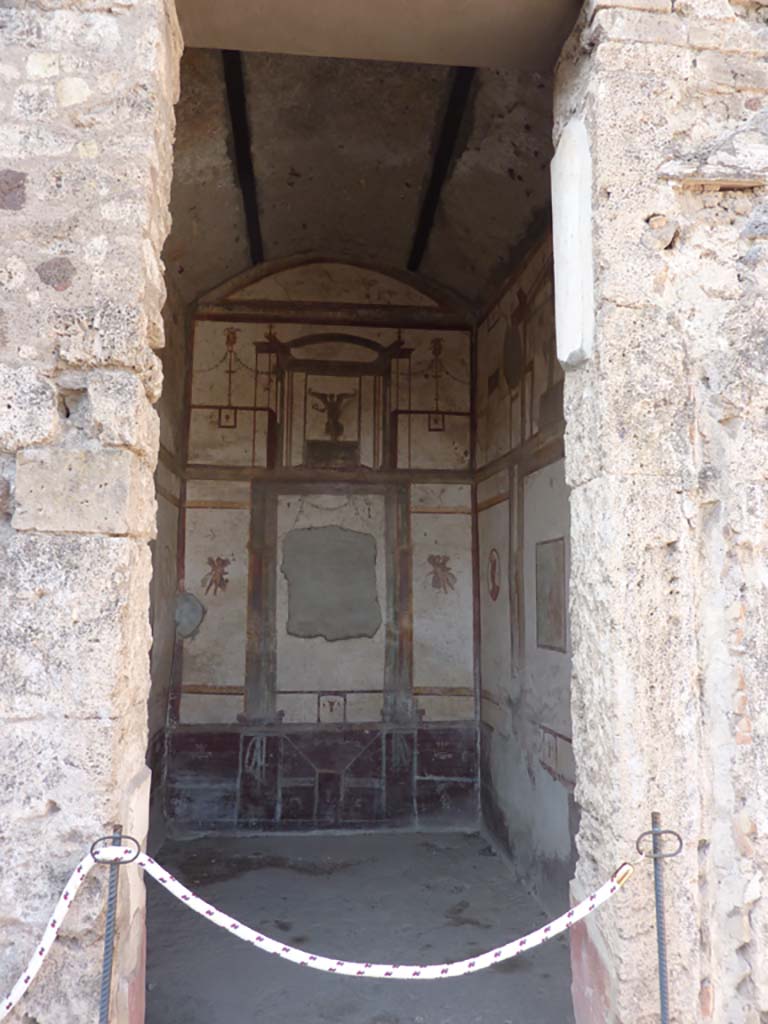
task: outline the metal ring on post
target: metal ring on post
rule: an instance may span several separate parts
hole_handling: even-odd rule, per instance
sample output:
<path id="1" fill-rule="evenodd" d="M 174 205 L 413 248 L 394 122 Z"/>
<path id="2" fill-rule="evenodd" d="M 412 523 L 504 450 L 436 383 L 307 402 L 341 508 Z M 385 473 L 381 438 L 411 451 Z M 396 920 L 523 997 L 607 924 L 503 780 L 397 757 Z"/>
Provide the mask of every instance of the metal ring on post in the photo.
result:
<path id="1" fill-rule="evenodd" d="M 679 855 L 683 848 L 683 840 L 681 836 L 677 831 L 670 829 L 663 829 L 661 830 L 649 830 L 644 832 L 639 835 L 636 841 L 636 850 L 641 857 L 655 860 L 673 858 Z M 643 840 L 650 838 L 652 841 L 654 837 L 658 840 L 665 836 L 670 836 L 674 838 L 677 844 L 675 849 L 667 852 L 646 852 L 642 847 Z"/>
<path id="2" fill-rule="evenodd" d="M 114 864 L 118 866 L 133 863 L 141 855 L 141 847 L 139 841 L 133 837 L 128 835 L 121 834 L 117 836 L 104 836 L 97 839 L 91 844 L 90 853 L 96 863 Z M 111 847 L 118 846 L 123 846 L 127 844 L 133 844 L 136 850 L 130 858 L 124 860 L 108 861 L 103 861 L 99 860 L 98 854 L 102 848 L 102 845 Z"/>

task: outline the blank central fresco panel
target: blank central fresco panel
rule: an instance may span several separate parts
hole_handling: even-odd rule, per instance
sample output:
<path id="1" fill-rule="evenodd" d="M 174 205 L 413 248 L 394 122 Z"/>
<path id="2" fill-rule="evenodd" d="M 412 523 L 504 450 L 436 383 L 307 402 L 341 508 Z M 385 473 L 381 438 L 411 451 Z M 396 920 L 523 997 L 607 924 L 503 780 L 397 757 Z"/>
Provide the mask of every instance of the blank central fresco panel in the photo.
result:
<path id="1" fill-rule="evenodd" d="M 383 610 L 386 606 L 385 535 L 385 504 L 382 494 L 307 493 L 281 495 L 278 499 L 277 659 L 277 706 L 287 721 L 310 722 L 331 720 L 376 721 L 381 719 L 385 653 Z"/>
<path id="2" fill-rule="evenodd" d="M 370 534 L 334 526 L 291 530 L 284 538 L 282 570 L 288 584 L 288 611 L 287 632 L 292 636 L 306 638 L 320 637 L 332 641 L 374 637 L 383 622 L 376 589 L 376 539 Z"/>

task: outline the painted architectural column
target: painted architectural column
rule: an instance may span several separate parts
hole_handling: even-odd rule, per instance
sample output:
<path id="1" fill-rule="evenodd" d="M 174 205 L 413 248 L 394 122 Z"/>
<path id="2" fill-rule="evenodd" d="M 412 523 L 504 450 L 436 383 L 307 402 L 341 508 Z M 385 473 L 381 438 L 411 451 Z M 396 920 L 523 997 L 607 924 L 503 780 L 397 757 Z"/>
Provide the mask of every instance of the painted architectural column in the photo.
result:
<path id="1" fill-rule="evenodd" d="M 757 1023 L 768 1015 L 768 832 L 768 737 L 766 550 L 768 544 L 766 302 L 767 256 L 765 95 L 768 90 L 766 38 L 757 3 L 717 0 L 591 0 L 560 61 L 557 83 L 553 187 L 559 356 L 566 364 L 566 454 L 572 521 L 573 722 L 581 821 L 575 899 L 631 853 L 635 837 L 648 826 L 652 808 L 685 837 L 685 852 L 667 870 L 672 1020 Z M 622 896 L 573 937 L 574 990 L 578 1024 L 658 1021 L 651 871 L 643 867 Z"/>
<path id="2" fill-rule="evenodd" d="M 277 529 L 277 492 L 260 481 L 254 481 L 251 486 L 251 519 L 249 549 L 249 578 L 246 653 L 245 721 L 254 724 L 267 724 L 275 721 L 276 695 L 276 630 L 275 626 Z"/>
<path id="3" fill-rule="evenodd" d="M 148 677 L 148 585 L 155 507 L 152 475 L 158 448 L 157 417 L 152 407 L 162 383 L 154 349 L 162 345 L 163 270 L 159 254 L 169 226 L 168 203 L 180 39 L 172 6 L 163 0 L 122 0 L 109 4 L 29 1 L 0 11 L 0 236 L 0 288 L 4 310 L 0 324 L 0 610 L 4 657 L 0 690 L 0 904 L 3 921 L 0 955 L 0 990 L 6 992 L 31 953 L 67 875 L 92 840 L 118 822 L 143 841 L 148 801 L 148 771 L 145 766 Z M 94 1021 L 97 1017 L 106 873 L 95 872 L 63 929 L 64 935 L 19 1012 L 39 1024 Z M 112 1019 L 143 1021 L 144 888 L 135 869 L 122 869 Z"/>
<path id="4" fill-rule="evenodd" d="M 413 636 L 412 587 L 412 548 L 410 514 L 410 489 L 407 485 L 387 490 L 386 503 L 387 590 L 386 641 L 382 720 L 392 724 L 415 725 L 419 719 L 413 692 Z"/>

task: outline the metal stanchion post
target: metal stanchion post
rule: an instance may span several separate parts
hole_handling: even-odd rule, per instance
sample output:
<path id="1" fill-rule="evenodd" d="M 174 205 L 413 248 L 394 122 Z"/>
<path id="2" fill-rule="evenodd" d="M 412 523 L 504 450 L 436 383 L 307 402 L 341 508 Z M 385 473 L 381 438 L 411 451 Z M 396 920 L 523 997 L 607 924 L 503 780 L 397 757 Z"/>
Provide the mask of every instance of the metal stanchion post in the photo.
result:
<path id="1" fill-rule="evenodd" d="M 655 903 L 659 982 L 660 1012 L 660 1018 L 661 1024 L 669 1024 L 669 999 L 665 917 L 663 874 L 663 859 L 660 838 L 662 832 L 659 812 L 652 812 L 652 841 Z"/>
<path id="2" fill-rule="evenodd" d="M 108 1024 L 109 1016 L 112 972 L 114 953 L 114 945 L 119 869 L 120 865 L 112 862 L 109 869 L 109 875 L 105 930 L 99 1013 L 99 1024 Z M 112 843 L 113 847 L 119 845 L 122 833 L 121 825 L 117 824 L 113 827 Z"/>
<path id="3" fill-rule="evenodd" d="M 681 835 L 675 830 L 662 828 L 660 812 L 652 812 L 651 819 L 652 828 L 639 836 L 636 842 L 636 847 L 641 856 L 652 858 L 654 866 L 654 886 L 660 1005 L 660 1024 L 669 1024 L 669 992 L 667 950 L 665 919 L 663 874 L 663 860 L 678 856 L 684 847 Z M 662 847 L 662 837 L 669 837 L 675 841 L 676 847 L 665 852 Z M 651 839 L 651 851 L 647 853 L 643 846 L 644 840 Z"/>

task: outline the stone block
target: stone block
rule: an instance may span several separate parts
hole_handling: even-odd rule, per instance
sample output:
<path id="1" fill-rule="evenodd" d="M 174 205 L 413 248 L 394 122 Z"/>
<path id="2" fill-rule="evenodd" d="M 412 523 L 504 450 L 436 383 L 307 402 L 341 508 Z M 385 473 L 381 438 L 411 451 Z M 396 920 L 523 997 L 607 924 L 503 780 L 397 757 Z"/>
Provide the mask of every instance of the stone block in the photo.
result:
<path id="1" fill-rule="evenodd" d="M 17 367 L 0 365 L 0 451 L 15 451 L 20 448 L 52 441 L 58 432 L 60 423 L 56 388 L 41 376 L 30 366 Z"/>
<path id="2" fill-rule="evenodd" d="M 88 99 L 91 94 L 91 90 L 88 84 L 84 79 L 77 77 L 66 77 L 59 80 L 56 85 L 56 94 L 59 104 L 63 107 L 67 107 L 79 104 Z"/>
<path id="3" fill-rule="evenodd" d="M 651 308 L 639 309 L 605 305 L 598 318 L 598 347 L 601 371 L 596 396 L 600 408 L 598 429 L 592 438 L 601 446 L 604 467 L 610 472 L 628 476 L 666 476 L 682 483 L 691 482 L 694 472 L 693 428 L 694 406 L 691 389 L 684 384 L 687 372 L 685 347 L 663 312 Z"/>
<path id="4" fill-rule="evenodd" d="M 768 92 L 768 65 L 763 61 L 741 54 L 731 54 L 712 51 L 701 52 L 697 62 L 696 86 L 703 91 L 725 92 L 742 91 Z"/>
<path id="5" fill-rule="evenodd" d="M 29 55 L 27 59 L 26 66 L 28 76 L 32 79 L 49 78 L 58 76 L 59 70 L 59 59 L 58 55 L 44 52 L 37 52 Z"/>
<path id="6" fill-rule="evenodd" d="M 3 642 L 0 648 L 0 715 L 15 719 L 63 714 L 106 720 L 137 711 L 144 718 L 143 704 L 148 686 L 148 654 L 151 638 L 145 606 L 151 568 L 148 545 L 130 539 L 72 535 L 59 536 L 17 532 L 7 529 L 2 541 L 4 555 L 0 568 L 0 619 L 3 623 Z"/>
<path id="7" fill-rule="evenodd" d="M 621 39 L 601 38 L 599 46 L 595 54 L 595 68 L 602 74 L 630 74 L 636 83 L 653 76 L 661 76 L 667 80 L 674 79 L 686 79 L 690 76 L 696 54 L 690 48 L 652 43 L 629 42 Z M 679 108 L 676 112 L 682 119 L 686 116 L 686 112 Z M 638 113 L 631 109 L 628 113 Z"/>
<path id="8" fill-rule="evenodd" d="M 75 143 L 75 138 L 66 127 L 50 128 L 24 122 L 19 124 L 6 124 L 0 127 L 0 150 L 9 159 L 29 160 L 41 156 L 63 156 L 71 151 Z"/>
<path id="9" fill-rule="evenodd" d="M 673 46 L 687 46 L 687 34 L 685 24 L 676 16 L 650 12 L 640 9 L 630 10 L 614 8 L 596 11 L 588 34 L 596 43 L 604 40 L 632 42 Z"/>
<path id="10" fill-rule="evenodd" d="M 751 211 L 746 223 L 741 231 L 741 237 L 749 239 L 764 239 L 768 238 L 768 203 L 764 202 L 759 202 Z"/>
<path id="11" fill-rule="evenodd" d="M 87 382 L 89 406 L 87 417 L 88 429 L 102 444 L 130 448 L 149 462 L 154 468 L 159 444 L 159 418 L 146 396 L 144 388 L 136 373 L 113 371 L 97 371 L 88 375 Z"/>
<path id="12" fill-rule="evenodd" d="M 27 266 L 18 256 L 12 255 L 8 255 L 5 260 L 4 264 L 0 267 L 0 288 L 7 292 L 18 292 L 25 283 L 27 275 Z"/>
<path id="13" fill-rule="evenodd" d="M 54 114 L 56 107 L 54 91 L 52 86 L 43 84 L 26 84 L 19 87 L 14 94 L 11 110 L 11 116 L 20 120 L 36 119 L 41 120 L 48 120 Z"/>
<path id="14" fill-rule="evenodd" d="M 148 773 L 145 767 L 132 777 L 117 759 L 110 765 L 110 756 L 123 750 L 121 734 L 113 729 L 113 745 L 104 729 L 93 723 L 65 726 L 61 738 L 61 754 L 45 749 L 51 745 L 49 724 L 25 723 L 18 730 L 21 743 L 10 742 L 9 756 L 38 756 L 44 766 L 51 766 L 41 774 L 47 781 L 60 775 L 62 791 L 72 791 L 69 803 L 48 799 L 43 812 L 9 822 L 3 806 L 4 825 L 0 848 L 3 864 L 0 891 L 4 912 L 3 955 L 0 959 L 0 990 L 6 993 L 29 958 L 69 874 L 95 836 L 109 831 L 114 821 L 122 821 L 125 832 L 145 841 Z M 80 891 L 62 928 L 61 937 L 18 1012 L 27 1020 L 94 1021 L 97 1009 L 108 870 L 96 868 Z M 137 867 L 121 868 L 118 902 L 118 933 L 126 938 L 117 944 L 115 974 L 118 979 L 129 973 L 145 934 L 140 919 L 129 929 L 126 921 L 142 914 L 144 905 L 144 884 Z M 100 761 L 86 769 L 82 786 L 78 782 L 84 766 L 79 752 L 85 748 L 97 754 Z M 100 816 L 83 812 L 94 798 L 100 802 Z M 130 758 L 141 757 L 141 749 L 132 743 L 123 748 Z M 92 769 L 99 772 L 89 789 L 86 778 Z M 76 751 L 70 743 L 75 732 L 81 737 Z M 11 775 L 23 781 L 21 764 Z M 56 857 L 40 856 L 40 850 L 55 851 Z M 3 751 L 7 750 L 7 737 L 3 735 Z M 109 780 L 105 788 L 100 785 L 101 778 Z"/>
<path id="15" fill-rule="evenodd" d="M 151 336 L 150 324 L 140 303 L 118 305 L 110 299 L 97 305 L 76 309 L 57 309 L 52 312 L 52 332 L 58 340 L 58 360 L 67 367 L 80 369 L 121 367 L 138 373 L 150 402 L 158 401 L 162 387 L 162 366 L 159 359 L 150 348 Z M 137 290 L 143 285 L 139 277 L 131 281 L 131 287 Z"/>
<path id="16" fill-rule="evenodd" d="M 0 799 L 3 828 L 0 849 L 4 869 L 0 879 L 0 896 L 5 920 L 42 924 L 51 910 L 68 875 L 95 837 L 103 835 L 113 821 L 128 823 L 123 793 L 142 765 L 146 744 L 145 718 L 138 712 L 120 719 L 102 720 L 41 719 L 0 723 L 0 767 L 5 784 Z M 102 908 L 89 909 L 87 895 L 84 902 L 76 904 L 69 924 L 72 934 L 89 930 Z M 54 860 L 39 856 L 38 843 L 58 853 Z"/>
<path id="17" fill-rule="evenodd" d="M 90 451 L 79 449 L 44 448 L 20 451 L 17 459 L 16 506 L 13 522 L 16 529 L 61 533 L 83 533 L 146 537 L 154 536 L 155 499 L 151 468 L 134 453 L 123 449 Z"/>
<path id="18" fill-rule="evenodd" d="M 602 477 L 571 491 L 572 559 L 570 587 L 573 654 L 572 702 L 574 751 L 579 768 L 577 797 L 583 812 L 582 822 L 605 836 L 597 856 L 611 855 L 606 839 L 634 827 L 647 806 L 658 801 L 663 814 L 667 808 L 681 829 L 695 830 L 698 801 L 698 781 L 688 770 L 690 759 L 697 756 L 699 720 L 695 699 L 696 660 L 695 579 L 697 560 L 694 525 L 689 521 L 685 495 L 673 483 L 647 478 Z M 591 837 L 581 834 L 587 849 L 595 849 Z M 614 766 L 606 777 L 599 767 L 607 762 Z M 657 785 L 661 770 L 665 781 L 663 792 Z"/>
<path id="19" fill-rule="evenodd" d="M 102 955 L 103 941 L 95 930 L 87 939 L 79 938 L 56 942 L 40 974 L 14 1015 L 24 1022 L 75 1021 L 84 1023 L 98 1020 L 100 975 L 99 964 Z M 28 931 L 14 934 L 14 940 L 3 960 L 8 963 L 0 978 L 0 987 L 6 992 L 27 962 L 30 952 L 41 936 Z M 103 904 L 105 899 L 100 895 L 90 895 L 91 902 Z M 78 896 L 78 902 L 85 898 L 85 890 L 92 884 L 88 882 Z"/>
<path id="20" fill-rule="evenodd" d="M 0 30 L 2 34 L 5 47 L 26 47 L 33 48 L 40 45 L 42 34 L 42 19 L 39 12 L 32 10 L 4 5 L 0 13 Z"/>
<path id="21" fill-rule="evenodd" d="M 69 366 L 90 367 L 109 365 L 135 368 L 145 345 L 146 318 L 139 304 L 121 304 L 107 298 L 103 303 L 85 308 L 68 308 L 54 311 L 52 328 L 59 341 L 59 352 L 62 362 Z"/>
<path id="22" fill-rule="evenodd" d="M 768 29 L 763 25 L 740 19 L 730 22 L 719 20 L 697 20 L 689 22 L 688 33 L 689 46 L 694 49 L 724 52 L 735 52 L 743 54 L 765 55 L 768 50 Z"/>
<path id="23" fill-rule="evenodd" d="M 672 0 L 589 0 L 587 7 L 587 15 L 590 19 L 597 12 L 604 9 L 621 9 L 662 13 L 672 13 Z"/>

